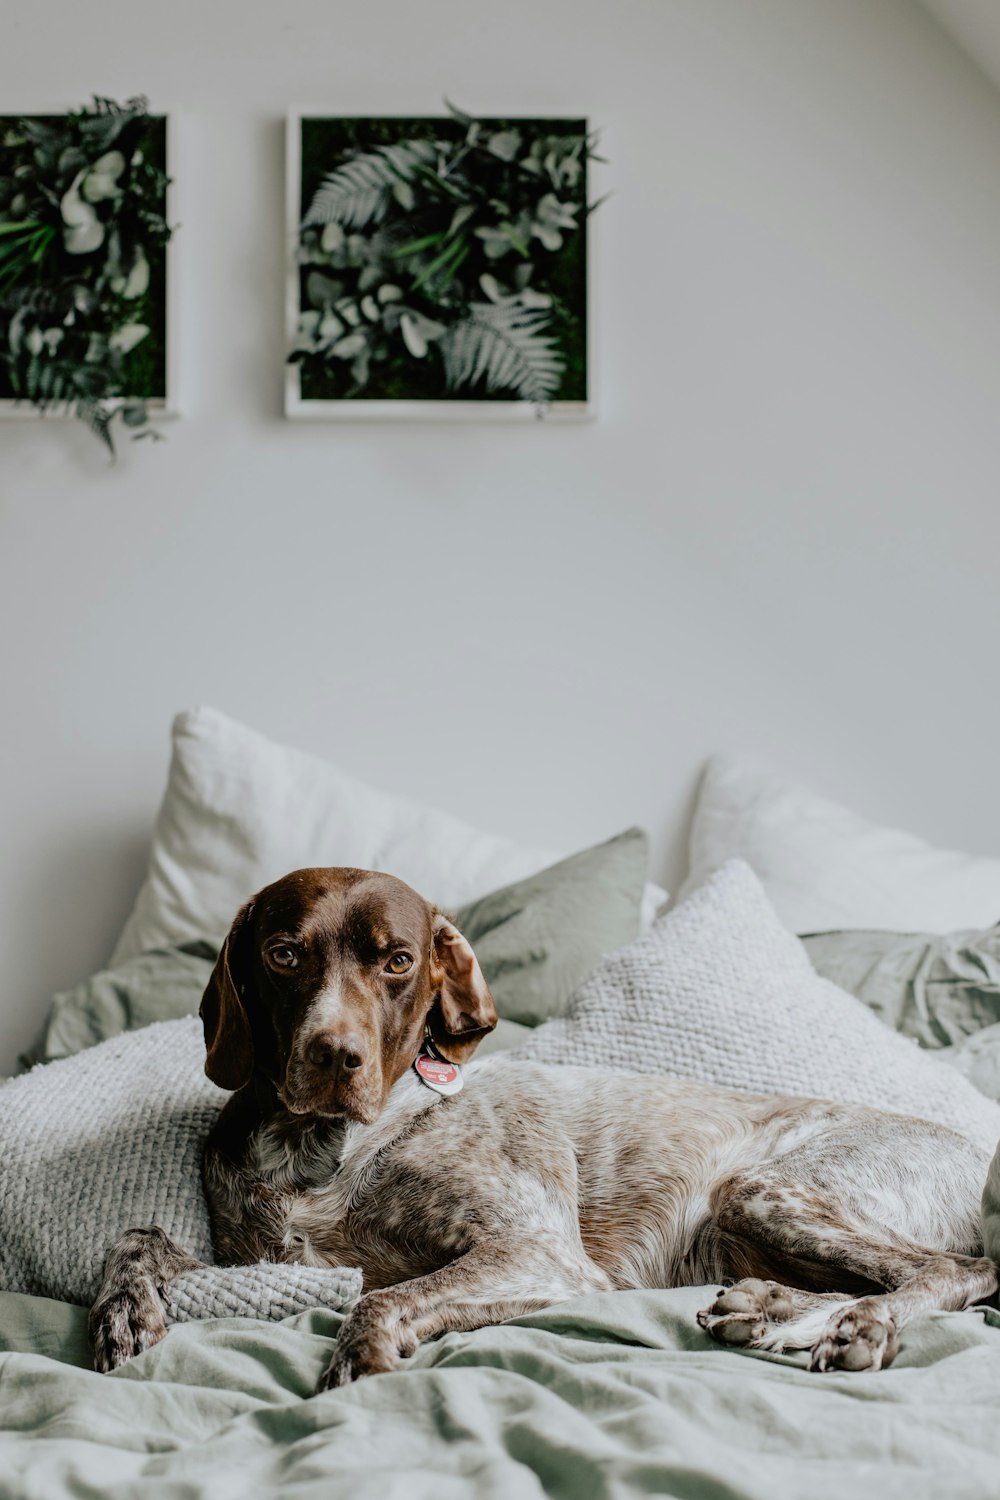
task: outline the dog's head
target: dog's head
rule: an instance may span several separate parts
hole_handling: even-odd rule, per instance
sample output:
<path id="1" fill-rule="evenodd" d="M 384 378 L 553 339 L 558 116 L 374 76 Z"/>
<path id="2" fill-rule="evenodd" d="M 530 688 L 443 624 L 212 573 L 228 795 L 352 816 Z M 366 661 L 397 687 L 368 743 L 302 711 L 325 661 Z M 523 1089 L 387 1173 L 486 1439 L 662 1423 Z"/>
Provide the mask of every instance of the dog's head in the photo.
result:
<path id="1" fill-rule="evenodd" d="M 355 869 L 319 868 L 296 871 L 264 889 L 238 912 L 205 991 L 200 1009 L 207 1047 L 206 1074 L 221 1087 L 235 1091 L 247 1085 L 256 1071 L 269 1080 L 290 1112 L 373 1122 L 380 1115 L 392 1086 L 416 1060 L 428 1030 L 441 1056 L 457 1064 L 467 1060 L 498 1020 L 490 993 L 471 946 L 452 924 L 414 890 L 393 876 Z"/>

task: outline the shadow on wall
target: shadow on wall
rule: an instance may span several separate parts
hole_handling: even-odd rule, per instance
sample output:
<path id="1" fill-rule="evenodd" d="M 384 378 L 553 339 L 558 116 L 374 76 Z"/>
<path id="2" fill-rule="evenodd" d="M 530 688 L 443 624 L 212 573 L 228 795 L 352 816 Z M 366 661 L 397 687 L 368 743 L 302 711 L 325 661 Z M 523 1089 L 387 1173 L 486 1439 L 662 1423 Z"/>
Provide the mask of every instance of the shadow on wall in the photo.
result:
<path id="1" fill-rule="evenodd" d="M 238 269 L 239 292 L 243 305 L 254 308 L 254 318 L 240 320 L 242 336 L 233 352 L 239 356 L 233 363 L 233 379 L 242 387 L 241 398 L 248 410 L 252 408 L 258 421 L 284 423 L 285 360 L 288 350 L 283 292 L 290 252 L 284 198 L 285 148 L 285 121 L 267 120 L 252 122 L 258 178 L 253 200 L 255 233 L 251 241 L 252 253 L 248 253 Z M 269 226 L 266 236 L 260 234 L 261 220 Z M 261 204 L 271 205 L 266 215 L 259 214 Z"/>
<path id="2" fill-rule="evenodd" d="M 11 931 L 18 933 L 23 950 L 11 967 L 16 974 L 29 977 L 27 994 L 10 994 L 0 1016 L 0 1053 L 9 1059 L 32 1039 L 54 995 L 105 967 L 143 879 L 149 852 L 149 826 L 110 828 L 105 824 L 75 826 L 61 831 L 57 842 L 34 847 L 7 899 Z"/>
<path id="3" fill-rule="evenodd" d="M 656 828 L 649 828 L 650 835 L 654 835 L 649 879 L 662 883 L 670 893 L 669 908 L 676 904 L 676 894 L 689 872 L 689 858 L 690 840 L 696 806 L 704 774 L 703 764 L 687 779 L 677 782 L 677 799 L 670 819 Z M 666 851 L 665 861 L 662 851 Z"/>

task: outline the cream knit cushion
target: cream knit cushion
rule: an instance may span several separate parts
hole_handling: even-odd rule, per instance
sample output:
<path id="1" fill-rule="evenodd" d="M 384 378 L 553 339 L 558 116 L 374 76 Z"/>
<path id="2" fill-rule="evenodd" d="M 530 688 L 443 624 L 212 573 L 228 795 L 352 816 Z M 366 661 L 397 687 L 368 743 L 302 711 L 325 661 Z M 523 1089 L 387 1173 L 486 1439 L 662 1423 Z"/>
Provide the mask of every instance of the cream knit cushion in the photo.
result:
<path id="1" fill-rule="evenodd" d="M 42 1066 L 0 1087 L 0 1289 L 89 1304 L 95 1299 L 109 1246 L 128 1228 L 156 1223 L 196 1257 L 212 1261 L 208 1212 L 201 1184 L 200 1161 L 203 1143 L 227 1096 L 203 1076 L 204 1049 L 200 1022 L 194 1017 L 156 1024 L 110 1040 L 73 1057 Z M 182 1275 L 170 1288 L 173 1320 L 234 1314 L 277 1319 L 316 1305 L 341 1309 L 360 1294 L 361 1274 L 353 1269 L 321 1269 L 263 1263 L 253 1267 L 211 1267 Z"/>
<path id="2" fill-rule="evenodd" d="M 1000 1137 L 1000 1107 L 979 1094 L 967 1080 L 879 1022 L 860 1001 L 815 974 L 801 943 L 783 927 L 752 870 L 743 861 L 730 861 L 638 940 L 605 960 L 571 998 L 565 1015 L 538 1027 L 516 1053 L 541 1061 L 671 1074 L 751 1091 L 792 1094 L 867 1104 L 948 1124 L 991 1151 Z"/>

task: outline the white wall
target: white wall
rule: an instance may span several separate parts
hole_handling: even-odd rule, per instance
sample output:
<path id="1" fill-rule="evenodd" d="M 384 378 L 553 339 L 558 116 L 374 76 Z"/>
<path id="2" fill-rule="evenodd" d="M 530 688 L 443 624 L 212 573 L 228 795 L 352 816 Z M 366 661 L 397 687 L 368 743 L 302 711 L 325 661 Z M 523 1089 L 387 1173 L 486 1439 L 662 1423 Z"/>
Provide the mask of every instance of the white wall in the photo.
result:
<path id="1" fill-rule="evenodd" d="M 1000 9 L 994 0 L 920 0 L 926 10 L 936 18 L 947 33 L 953 37 L 968 57 L 972 58 L 994 83 L 1000 86 Z"/>
<path id="2" fill-rule="evenodd" d="M 383 784 L 447 805 L 484 825 L 567 849 L 640 819 L 654 834 L 657 874 L 676 881 L 698 763 L 716 746 L 748 751 L 877 816 L 980 851 L 1000 851 L 998 641 L 998 396 L 1000 392 L 1000 97 L 910 0 L 420 0 L 360 4 L 37 0 L 12 23 L 0 62 L 0 100 L 11 111 L 139 90 L 184 112 L 182 377 L 188 414 L 163 443 L 132 448 L 112 470 L 82 430 L 24 422 L 0 427 L 3 742 L 0 1065 L 31 1034 L 47 994 L 101 963 L 130 901 L 165 771 L 168 722 L 175 708 L 204 700 Z M 601 419 L 584 427 L 304 426 L 282 420 L 282 114 L 289 102 L 328 103 L 331 112 L 434 111 L 442 93 L 479 112 L 586 110 L 604 129 L 613 197 L 596 218 Z"/>

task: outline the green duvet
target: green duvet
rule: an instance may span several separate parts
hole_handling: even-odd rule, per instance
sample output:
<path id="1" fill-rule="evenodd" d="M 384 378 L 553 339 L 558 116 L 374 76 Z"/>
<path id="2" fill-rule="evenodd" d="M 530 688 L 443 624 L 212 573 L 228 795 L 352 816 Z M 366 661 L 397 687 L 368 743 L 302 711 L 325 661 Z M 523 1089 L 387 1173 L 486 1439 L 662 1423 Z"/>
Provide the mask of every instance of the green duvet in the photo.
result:
<path id="1" fill-rule="evenodd" d="M 810 1375 L 801 1356 L 766 1356 L 722 1351 L 698 1330 L 693 1316 L 709 1295 L 706 1289 L 595 1295 L 504 1326 L 448 1336 L 421 1349 L 403 1372 L 369 1378 L 347 1389 L 311 1396 L 341 1319 L 318 1310 L 277 1323 L 229 1320 L 179 1326 L 159 1345 L 109 1377 L 88 1369 L 84 1309 L 1 1293 L 0 1297 L 0 1494 L 3 1500 L 127 1496 L 142 1500 L 251 1500 L 257 1496 L 307 1500 L 492 1500 L 538 1496 L 609 1500 L 647 1494 L 718 1500 L 863 1500 L 966 1500 L 1000 1496 L 1000 1319 L 990 1311 L 927 1315 L 907 1328 L 895 1366 L 879 1374 Z"/>

